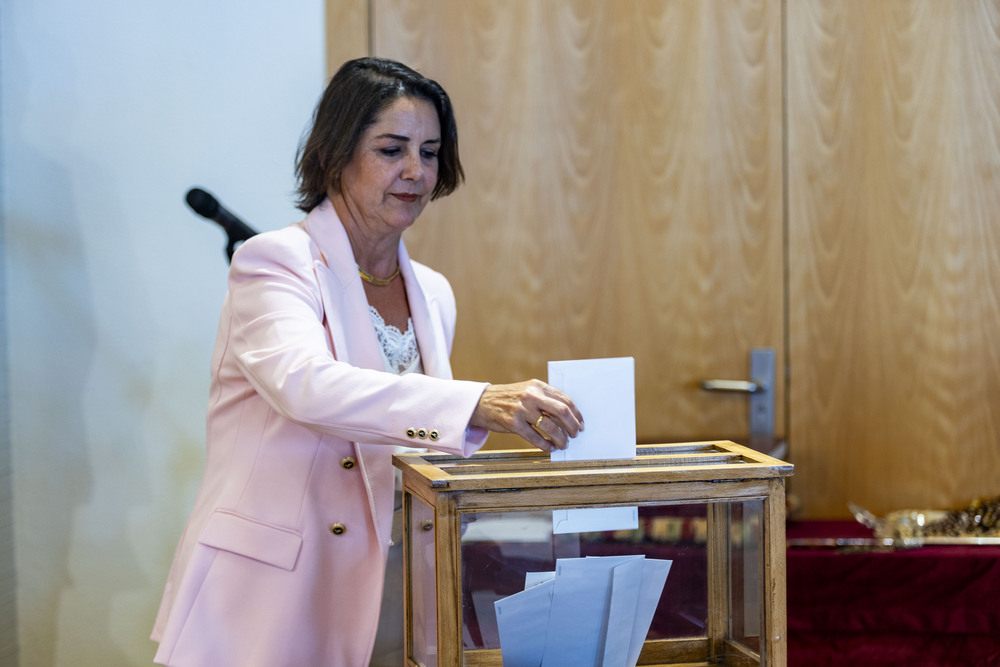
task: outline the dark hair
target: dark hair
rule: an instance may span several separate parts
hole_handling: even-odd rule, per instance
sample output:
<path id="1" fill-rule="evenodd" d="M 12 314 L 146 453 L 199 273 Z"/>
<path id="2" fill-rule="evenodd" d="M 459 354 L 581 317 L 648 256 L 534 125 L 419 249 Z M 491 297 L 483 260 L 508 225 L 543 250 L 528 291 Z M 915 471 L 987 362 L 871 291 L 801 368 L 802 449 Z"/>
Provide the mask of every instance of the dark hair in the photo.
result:
<path id="1" fill-rule="evenodd" d="M 352 158 L 364 131 L 377 121 L 378 115 L 393 102 L 403 96 L 426 100 L 436 108 L 442 134 L 438 157 L 438 176 L 431 199 L 451 194 L 465 178 L 459 157 L 457 128 L 450 99 L 439 84 L 401 63 L 387 59 L 366 57 L 346 62 L 331 79 L 315 111 L 311 130 L 298 150 L 296 168 L 299 185 L 297 189 L 297 207 L 308 213 L 322 202 L 330 188 L 339 189 L 341 174 Z"/>

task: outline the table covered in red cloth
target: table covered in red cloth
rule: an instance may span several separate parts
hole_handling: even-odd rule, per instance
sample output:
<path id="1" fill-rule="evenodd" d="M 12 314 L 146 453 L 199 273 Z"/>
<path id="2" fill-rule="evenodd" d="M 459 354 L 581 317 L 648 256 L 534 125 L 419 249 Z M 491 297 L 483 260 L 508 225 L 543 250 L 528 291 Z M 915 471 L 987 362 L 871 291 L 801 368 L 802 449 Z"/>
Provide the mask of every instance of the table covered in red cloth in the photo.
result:
<path id="1" fill-rule="evenodd" d="M 790 547 L 787 553 L 787 608 L 789 664 L 794 667 L 889 665 L 924 666 L 1000 666 L 1000 546 L 947 546 L 890 551 Z M 792 544 L 804 538 L 835 538 L 872 537 L 871 531 L 854 521 L 790 521 L 785 534 Z"/>

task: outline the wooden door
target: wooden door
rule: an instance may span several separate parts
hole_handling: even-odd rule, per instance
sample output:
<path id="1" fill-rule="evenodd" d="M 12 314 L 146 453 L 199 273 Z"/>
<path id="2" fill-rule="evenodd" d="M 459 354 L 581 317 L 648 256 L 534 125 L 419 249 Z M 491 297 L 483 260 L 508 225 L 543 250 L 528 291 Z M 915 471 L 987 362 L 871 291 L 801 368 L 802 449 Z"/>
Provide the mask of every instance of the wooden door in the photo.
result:
<path id="1" fill-rule="evenodd" d="M 454 195 L 431 204 L 405 239 L 412 255 L 449 276 L 459 304 L 459 326 L 452 363 L 457 377 L 503 382 L 546 376 L 547 360 L 631 356 L 636 359 L 637 425 L 640 442 L 660 442 L 747 434 L 747 396 L 705 393 L 698 383 L 706 377 L 747 378 L 750 348 L 774 348 L 783 378 L 783 304 L 780 1 L 770 0 L 734 7 L 732 3 L 675 1 L 633 3 L 548 1 L 372 0 L 370 16 L 373 54 L 401 60 L 440 81 L 456 106 L 467 182 Z M 783 433 L 783 387 L 779 382 L 776 425 Z M 492 437 L 493 446 L 519 446 L 516 440 Z"/>

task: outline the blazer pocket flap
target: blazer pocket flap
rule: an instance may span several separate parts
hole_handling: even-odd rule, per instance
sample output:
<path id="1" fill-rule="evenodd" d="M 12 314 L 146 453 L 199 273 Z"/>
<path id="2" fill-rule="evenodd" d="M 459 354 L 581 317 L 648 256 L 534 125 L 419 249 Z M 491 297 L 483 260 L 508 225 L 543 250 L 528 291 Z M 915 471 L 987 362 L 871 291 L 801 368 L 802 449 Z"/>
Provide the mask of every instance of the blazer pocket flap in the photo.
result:
<path id="1" fill-rule="evenodd" d="M 247 517 L 225 510 L 216 510 L 209 519 L 199 540 L 201 544 L 247 557 L 277 567 L 290 571 L 294 569 L 302 542 L 302 536 L 298 532 L 253 520 Z"/>

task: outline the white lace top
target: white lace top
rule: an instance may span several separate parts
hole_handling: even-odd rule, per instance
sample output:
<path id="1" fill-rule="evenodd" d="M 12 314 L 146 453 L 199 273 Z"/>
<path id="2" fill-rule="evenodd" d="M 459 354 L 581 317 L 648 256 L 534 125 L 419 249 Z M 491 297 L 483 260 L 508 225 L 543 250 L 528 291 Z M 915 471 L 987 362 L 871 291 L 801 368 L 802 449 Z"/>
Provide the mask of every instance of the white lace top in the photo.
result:
<path id="1" fill-rule="evenodd" d="M 395 326 L 387 325 L 379 312 L 374 307 L 368 306 L 381 351 L 385 370 L 400 375 L 423 371 L 411 317 L 407 321 L 406 331 L 402 332 Z M 385 585 L 383 589 L 381 607 L 383 616 L 403 608 L 404 602 L 402 583 L 402 495 L 401 470 L 395 469 L 394 509 Z M 398 664 L 400 648 L 403 642 L 402 627 L 380 625 L 375 640 L 371 665 Z M 427 450 L 396 446 L 393 453 L 420 452 Z"/>
<path id="2" fill-rule="evenodd" d="M 414 372 L 422 372 L 422 366 L 411 318 L 408 318 L 406 331 L 402 332 L 395 326 L 387 325 L 378 310 L 369 305 L 371 317 L 382 354 L 385 371 L 401 375 Z"/>

